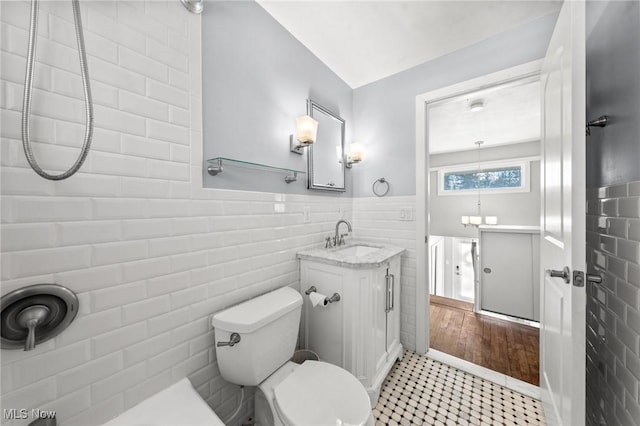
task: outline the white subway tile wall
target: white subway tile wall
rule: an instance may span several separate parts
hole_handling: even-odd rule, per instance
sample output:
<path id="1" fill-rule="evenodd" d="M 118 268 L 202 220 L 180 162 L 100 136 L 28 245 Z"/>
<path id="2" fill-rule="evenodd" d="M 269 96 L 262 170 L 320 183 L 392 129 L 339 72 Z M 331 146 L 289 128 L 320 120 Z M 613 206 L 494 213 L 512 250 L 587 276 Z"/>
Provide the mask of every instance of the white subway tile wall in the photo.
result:
<path id="1" fill-rule="evenodd" d="M 415 196 L 399 196 L 397 197 L 380 197 L 354 198 L 353 203 L 354 234 L 358 238 L 368 241 L 389 244 L 405 248 L 407 252 L 401 257 L 401 342 L 405 348 L 415 350 L 416 342 L 416 239 Z M 412 212 L 411 216 L 412 220 L 401 220 L 401 216 L 405 217 L 408 211 Z"/>
<path id="2" fill-rule="evenodd" d="M 588 266 L 590 271 L 600 274 L 603 279 L 602 284 L 587 283 L 587 425 L 609 424 L 640 425 L 640 235 L 638 231 L 640 222 L 640 181 L 618 185 L 591 189 L 588 194 L 587 231 Z"/>
<path id="3" fill-rule="evenodd" d="M 40 178 L 28 168 L 21 146 L 20 131 L 23 83 L 28 34 L 29 2 L 1 1 L 2 177 L 2 294 L 31 283 L 56 282 L 77 291 L 81 302 L 80 314 L 64 333 L 29 352 L 2 350 L 2 408 L 56 409 L 59 423 L 69 426 L 101 424 L 182 377 L 188 376 L 202 397 L 224 418 L 237 407 L 239 388 L 224 382 L 218 373 L 209 316 L 218 310 L 280 286 L 298 286 L 299 277 L 296 251 L 321 244 L 341 216 L 352 221 L 352 201 L 348 198 L 290 195 L 203 189 L 200 83 L 200 17 L 187 12 L 177 0 L 81 2 L 90 73 L 95 104 L 95 128 L 92 149 L 81 171 L 67 181 L 53 183 Z M 70 1 L 41 2 L 32 127 L 35 155 L 49 171 L 63 171 L 76 159 L 84 130 L 84 112 Z M 410 287 L 413 258 L 403 262 L 404 287 Z M 365 220 L 361 237 L 382 238 Z M 312 223 L 303 224 L 303 209 L 310 206 Z M 26 425 L 30 420 L 2 420 L 8 425 Z M 390 243 L 411 244 L 406 237 L 388 239 Z M 249 413 L 254 402 L 250 394 L 243 411 Z M 379 224 L 393 229 L 393 220 Z"/>

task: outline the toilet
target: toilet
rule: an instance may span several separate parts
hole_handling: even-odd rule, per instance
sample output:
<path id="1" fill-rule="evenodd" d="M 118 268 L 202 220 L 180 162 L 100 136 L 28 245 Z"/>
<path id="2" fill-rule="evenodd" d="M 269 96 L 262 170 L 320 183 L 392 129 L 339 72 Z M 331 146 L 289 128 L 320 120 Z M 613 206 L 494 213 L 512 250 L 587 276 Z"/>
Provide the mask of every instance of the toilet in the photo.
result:
<path id="1" fill-rule="evenodd" d="M 257 386 L 255 398 L 255 416 L 257 425 L 293 426 L 360 425 L 373 425 L 373 419 L 368 395 L 364 387 L 352 374 L 337 366 L 321 361 L 307 361 L 300 365 L 289 361 L 295 350 L 303 301 L 301 295 L 291 288 L 284 287 L 217 313 L 212 317 L 212 324 L 215 328 L 216 353 L 219 370 L 224 380 L 238 385 Z"/>
<path id="2" fill-rule="evenodd" d="M 224 426 L 223 422 L 210 408 L 193 387 L 188 378 L 184 378 L 179 381 L 144 400 L 115 418 L 102 425 L 105 426 L 165 426 L 169 425 L 192 426 Z"/>

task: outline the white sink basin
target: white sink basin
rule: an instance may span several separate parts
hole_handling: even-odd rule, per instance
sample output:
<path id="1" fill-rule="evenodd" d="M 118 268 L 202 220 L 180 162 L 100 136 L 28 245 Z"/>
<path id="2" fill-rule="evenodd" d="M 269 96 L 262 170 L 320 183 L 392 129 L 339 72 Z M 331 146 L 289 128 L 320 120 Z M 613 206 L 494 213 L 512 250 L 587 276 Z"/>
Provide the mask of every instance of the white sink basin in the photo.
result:
<path id="1" fill-rule="evenodd" d="M 361 257 L 366 256 L 379 250 L 379 247 L 375 247 L 363 245 L 352 245 L 335 251 L 339 253 L 344 256 L 350 256 Z"/>
<path id="2" fill-rule="evenodd" d="M 303 251 L 297 253 L 297 258 L 344 267 L 360 269 L 375 268 L 380 266 L 394 256 L 401 254 L 405 251 L 403 248 L 387 245 L 364 242 L 354 242 L 349 245 L 336 248 L 328 248 L 320 247 Z"/>

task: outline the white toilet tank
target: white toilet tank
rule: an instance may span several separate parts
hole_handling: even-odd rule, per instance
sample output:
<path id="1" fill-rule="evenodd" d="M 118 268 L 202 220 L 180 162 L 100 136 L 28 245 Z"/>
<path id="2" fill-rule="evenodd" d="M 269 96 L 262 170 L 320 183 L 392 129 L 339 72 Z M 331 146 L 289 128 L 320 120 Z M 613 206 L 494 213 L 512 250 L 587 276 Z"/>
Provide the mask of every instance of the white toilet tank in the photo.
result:
<path id="1" fill-rule="evenodd" d="M 257 297 L 217 313 L 212 317 L 212 324 L 215 329 L 216 350 L 218 366 L 222 376 L 228 382 L 240 385 L 256 386 L 290 359 L 294 352 L 297 339 L 302 305 L 302 296 L 288 286 Z M 240 341 L 233 346 L 217 346 L 221 342 L 229 342 L 232 333 L 239 333 Z"/>

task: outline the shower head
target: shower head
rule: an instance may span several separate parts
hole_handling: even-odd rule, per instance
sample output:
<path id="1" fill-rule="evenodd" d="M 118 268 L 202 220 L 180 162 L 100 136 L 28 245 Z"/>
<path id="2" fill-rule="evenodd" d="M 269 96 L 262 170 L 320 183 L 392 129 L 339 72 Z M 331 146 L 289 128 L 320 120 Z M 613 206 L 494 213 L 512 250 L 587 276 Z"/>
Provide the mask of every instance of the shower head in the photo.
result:
<path id="1" fill-rule="evenodd" d="M 591 127 L 604 127 L 608 124 L 609 120 L 609 118 L 607 115 L 603 115 L 593 120 L 587 122 L 586 127 L 586 133 L 588 137 L 591 133 Z"/>

